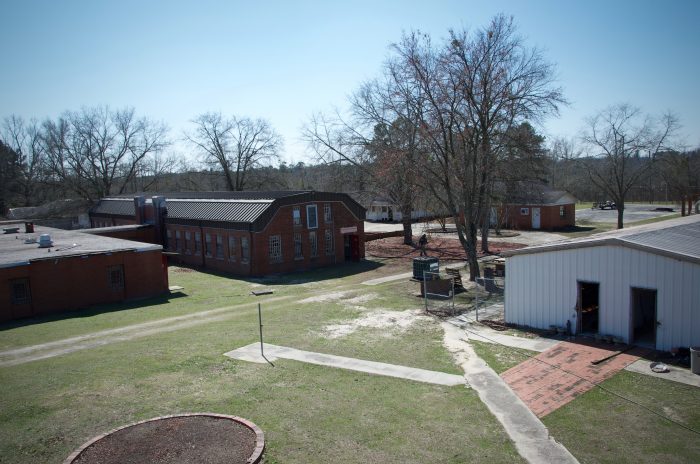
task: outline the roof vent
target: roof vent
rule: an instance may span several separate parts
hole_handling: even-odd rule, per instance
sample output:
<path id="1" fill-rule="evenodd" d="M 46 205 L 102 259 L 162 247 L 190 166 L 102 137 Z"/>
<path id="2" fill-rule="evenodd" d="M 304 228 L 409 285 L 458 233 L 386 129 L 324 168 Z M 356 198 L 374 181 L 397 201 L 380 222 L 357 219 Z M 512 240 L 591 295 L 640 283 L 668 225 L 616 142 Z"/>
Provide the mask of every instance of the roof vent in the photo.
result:
<path id="1" fill-rule="evenodd" d="M 52 246 L 52 242 L 51 238 L 49 234 L 41 234 L 39 240 L 39 247 L 42 248 L 47 248 Z"/>

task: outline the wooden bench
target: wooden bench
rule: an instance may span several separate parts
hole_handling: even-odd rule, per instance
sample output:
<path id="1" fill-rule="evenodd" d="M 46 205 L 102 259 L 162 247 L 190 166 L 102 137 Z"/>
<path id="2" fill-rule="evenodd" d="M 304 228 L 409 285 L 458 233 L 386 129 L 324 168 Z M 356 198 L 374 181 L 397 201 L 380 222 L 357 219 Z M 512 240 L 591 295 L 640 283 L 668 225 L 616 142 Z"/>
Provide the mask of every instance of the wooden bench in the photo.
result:
<path id="1" fill-rule="evenodd" d="M 464 289 L 461 276 L 459 269 L 457 269 L 445 268 L 446 273 L 453 279 L 454 283 L 454 287 L 457 288 Z"/>

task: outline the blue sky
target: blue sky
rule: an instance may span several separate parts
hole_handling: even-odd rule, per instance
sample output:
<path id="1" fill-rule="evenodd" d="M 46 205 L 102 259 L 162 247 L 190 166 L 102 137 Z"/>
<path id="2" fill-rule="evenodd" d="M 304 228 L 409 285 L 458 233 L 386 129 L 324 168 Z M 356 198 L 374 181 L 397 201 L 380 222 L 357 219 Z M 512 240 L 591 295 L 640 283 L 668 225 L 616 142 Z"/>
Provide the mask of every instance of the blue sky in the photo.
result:
<path id="1" fill-rule="evenodd" d="M 528 44 L 544 49 L 546 58 L 557 64 L 559 82 L 571 104 L 540 128 L 548 137 L 577 135 L 585 124 L 585 118 L 613 103 L 629 102 L 654 115 L 670 110 L 680 116 L 682 141 L 689 147 L 700 147 L 700 27 L 700 1 L 498 1 L 480 2 L 458 1 L 199 1 L 66 1 L 0 0 L 0 118 L 14 114 L 42 119 L 90 105 L 135 106 L 137 113 L 169 124 L 173 140 L 181 138 L 191 119 L 207 110 L 268 119 L 285 140 L 284 160 L 312 162 L 299 138 L 300 128 L 312 113 L 345 106 L 348 96 L 363 81 L 378 75 L 390 43 L 399 40 L 403 31 L 419 29 L 440 40 L 449 28 L 482 27 L 498 12 L 512 14 Z M 191 148 L 178 142 L 174 149 L 189 157 Z"/>

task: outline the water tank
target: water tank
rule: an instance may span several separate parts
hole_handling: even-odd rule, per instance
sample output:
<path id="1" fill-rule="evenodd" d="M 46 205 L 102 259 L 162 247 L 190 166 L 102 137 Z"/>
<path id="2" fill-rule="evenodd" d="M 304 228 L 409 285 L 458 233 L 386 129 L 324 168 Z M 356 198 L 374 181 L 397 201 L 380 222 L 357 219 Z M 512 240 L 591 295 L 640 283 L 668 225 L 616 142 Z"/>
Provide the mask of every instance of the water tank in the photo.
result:
<path id="1" fill-rule="evenodd" d="M 424 271 L 439 272 L 439 259 L 436 257 L 417 257 L 413 259 L 413 277 L 419 280 L 423 280 Z"/>
<path id="2" fill-rule="evenodd" d="M 39 247 L 42 248 L 52 247 L 52 242 L 51 238 L 49 234 L 41 234 L 40 236 L 39 243 Z"/>

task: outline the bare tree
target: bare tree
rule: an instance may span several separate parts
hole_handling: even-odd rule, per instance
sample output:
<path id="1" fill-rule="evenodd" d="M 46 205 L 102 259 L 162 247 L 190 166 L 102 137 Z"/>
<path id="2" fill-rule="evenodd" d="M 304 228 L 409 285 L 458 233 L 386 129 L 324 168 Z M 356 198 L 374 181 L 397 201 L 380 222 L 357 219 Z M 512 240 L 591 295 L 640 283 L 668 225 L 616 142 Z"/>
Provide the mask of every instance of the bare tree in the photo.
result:
<path id="1" fill-rule="evenodd" d="M 282 138 L 271 126 L 268 121 L 262 119 L 238 118 L 234 116 L 226 119 L 221 113 L 204 113 L 192 121 L 195 126 L 194 132 L 186 134 L 186 138 L 204 154 L 204 160 L 209 166 L 218 168 L 222 170 L 228 190 L 239 191 L 245 189 L 248 176 L 251 170 L 265 165 L 279 158 L 279 153 L 282 147 Z"/>
<path id="2" fill-rule="evenodd" d="M 435 47 L 428 36 L 415 33 L 409 35 L 393 47 L 396 55 L 391 65 L 392 75 L 397 81 L 405 82 L 410 90 L 405 93 L 407 103 L 420 118 L 420 135 L 428 155 L 421 166 L 431 180 L 427 184 L 444 207 L 454 218 L 459 238 L 468 258 L 471 281 L 479 276 L 477 256 L 477 230 L 484 220 L 488 220 L 493 176 L 505 135 L 514 125 L 526 120 L 537 120 L 547 114 L 555 112 L 564 101 L 560 88 L 553 86 L 553 66 L 544 60 L 539 50 L 526 47 L 516 33 L 512 18 L 499 15 L 485 28 L 472 33 L 465 31 L 451 31 L 449 41 L 440 47 Z"/>
<path id="3" fill-rule="evenodd" d="M 93 200 L 112 194 L 123 194 L 130 181 L 137 173 L 140 166 L 148 156 L 159 151 L 167 145 L 167 128 L 146 118 L 136 118 L 134 109 L 112 110 L 107 107 L 95 107 L 73 112 L 65 112 L 57 121 L 48 120 L 44 123 L 42 137 L 47 156 L 48 165 L 55 180 L 73 191 L 84 199 Z"/>
<path id="4" fill-rule="evenodd" d="M 17 192 L 22 199 L 23 206 L 29 206 L 38 203 L 37 193 L 42 179 L 45 159 L 45 151 L 41 141 L 41 133 L 37 122 L 32 120 L 27 123 L 23 118 L 13 115 L 4 120 L 0 137 L 6 145 L 17 154 L 17 176 L 13 179 Z"/>
<path id="5" fill-rule="evenodd" d="M 607 108 L 588 120 L 588 128 L 581 138 L 587 146 L 589 156 L 582 160 L 588 172 L 590 181 L 609 196 L 617 204 L 617 229 L 623 229 L 625 201 L 630 190 L 644 180 L 650 173 L 659 152 L 669 149 L 668 144 L 678 126 L 677 119 L 671 114 L 666 114 L 659 118 L 643 115 L 639 109 L 627 104 L 619 104 Z"/>
<path id="6" fill-rule="evenodd" d="M 677 152 L 673 151 L 664 153 L 659 156 L 660 165 L 659 173 L 673 196 L 681 205 L 681 215 L 692 214 L 692 205 L 700 196 L 700 150 L 689 151 Z"/>

